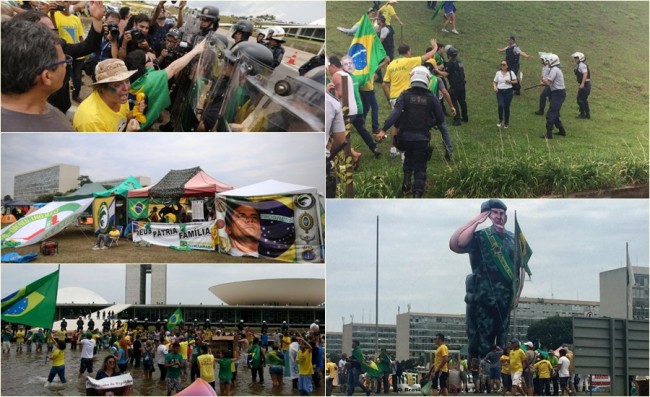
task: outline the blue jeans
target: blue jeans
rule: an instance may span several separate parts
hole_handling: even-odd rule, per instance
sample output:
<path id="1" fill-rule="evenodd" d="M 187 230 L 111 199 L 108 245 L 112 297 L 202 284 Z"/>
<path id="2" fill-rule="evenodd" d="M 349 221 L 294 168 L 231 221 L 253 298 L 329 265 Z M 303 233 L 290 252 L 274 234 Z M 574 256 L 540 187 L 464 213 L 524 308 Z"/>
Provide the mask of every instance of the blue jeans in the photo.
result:
<path id="1" fill-rule="evenodd" d="M 578 89 L 577 98 L 577 103 L 579 107 L 580 114 L 586 115 L 590 115 L 590 110 L 589 106 L 588 99 L 591 89 L 591 82 L 586 82 L 584 89 Z"/>
<path id="2" fill-rule="evenodd" d="M 65 365 L 61 365 L 63 366 L 53 366 L 51 369 L 47 379 L 48 382 L 52 382 L 54 378 L 54 377 L 58 375 L 61 381 L 61 383 L 65 383 L 67 382 L 65 378 Z"/>
<path id="3" fill-rule="evenodd" d="M 358 386 L 362 389 L 363 392 L 369 395 L 371 391 L 366 387 L 363 384 L 359 383 L 360 370 L 357 368 L 350 368 L 348 371 L 348 390 L 347 395 L 350 396 L 354 393 L 354 389 Z"/>
<path id="4" fill-rule="evenodd" d="M 381 375 L 381 378 L 378 379 L 377 385 L 377 389 L 376 394 L 381 394 L 382 385 L 383 383 L 384 394 L 389 394 L 389 382 L 388 377 L 389 379 L 389 373 L 384 371 L 383 371 Z"/>
<path id="5" fill-rule="evenodd" d="M 496 95 L 497 96 L 498 110 L 499 121 L 503 121 L 507 124 L 509 124 L 510 110 L 510 106 L 512 101 L 513 95 L 513 88 L 509 89 L 499 89 Z"/>
<path id="6" fill-rule="evenodd" d="M 539 102 L 539 109 L 542 113 L 543 112 L 545 108 L 547 99 L 550 99 L 550 95 L 551 91 L 549 86 L 545 86 L 545 87 L 540 95 Z"/>
<path id="7" fill-rule="evenodd" d="M 365 119 L 367 119 L 368 112 L 372 110 L 371 119 L 371 126 L 373 132 L 379 129 L 379 122 L 378 118 L 379 114 L 379 106 L 377 100 L 376 95 L 374 91 L 366 91 L 360 90 L 360 95 L 362 103 L 364 110 L 363 114 Z"/>
<path id="8" fill-rule="evenodd" d="M 551 133 L 554 126 L 558 128 L 561 132 L 565 131 L 563 125 L 560 119 L 560 111 L 563 103 L 566 97 L 566 91 L 563 89 L 557 90 L 551 92 L 550 102 L 550 106 L 546 118 L 546 126 L 547 134 Z"/>

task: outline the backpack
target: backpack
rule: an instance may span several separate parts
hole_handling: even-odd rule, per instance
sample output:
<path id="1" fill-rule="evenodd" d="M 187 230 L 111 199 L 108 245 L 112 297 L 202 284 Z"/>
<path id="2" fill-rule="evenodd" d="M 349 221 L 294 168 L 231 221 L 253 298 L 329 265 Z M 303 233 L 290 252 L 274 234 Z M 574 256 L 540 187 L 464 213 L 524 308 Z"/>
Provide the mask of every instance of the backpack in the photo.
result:
<path id="1" fill-rule="evenodd" d="M 149 364 L 153 364 L 153 355 L 151 350 L 146 348 L 143 359 L 143 363 L 149 365 Z"/>

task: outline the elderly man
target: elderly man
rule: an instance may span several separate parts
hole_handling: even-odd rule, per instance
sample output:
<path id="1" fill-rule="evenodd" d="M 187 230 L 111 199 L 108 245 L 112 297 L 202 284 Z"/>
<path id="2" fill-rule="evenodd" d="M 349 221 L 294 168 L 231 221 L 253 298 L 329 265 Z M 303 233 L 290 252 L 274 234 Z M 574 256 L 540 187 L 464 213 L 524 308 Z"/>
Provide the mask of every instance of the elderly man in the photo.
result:
<path id="1" fill-rule="evenodd" d="M 48 97 L 63 86 L 66 75 L 66 65 L 72 62 L 72 58 L 64 54 L 58 38 L 44 26 L 25 21 L 4 21 L 1 26 L 1 55 L 2 61 L 1 100 L 2 132 L 36 132 L 49 131 L 56 132 L 73 131 L 72 125 L 62 112 L 55 108 L 47 102 Z"/>
<path id="2" fill-rule="evenodd" d="M 136 131 L 140 130 L 140 125 L 132 116 L 129 111 L 128 98 L 130 86 L 129 77 L 137 71 L 128 71 L 123 61 L 118 59 L 109 59 L 98 63 L 95 72 L 97 82 L 93 84 L 94 90 L 79 106 L 73 120 L 74 129 L 80 132 L 107 132 Z M 143 106 L 141 102 L 135 106 Z"/>
<path id="3" fill-rule="evenodd" d="M 492 199 L 482 203 L 481 212 L 455 231 L 450 240 L 450 249 L 457 253 L 469 253 L 472 272 L 466 279 L 466 325 L 469 347 L 468 351 L 470 358 L 482 358 L 489 352 L 494 344 L 503 346 L 509 325 L 511 309 L 522 278 L 521 266 L 517 263 L 515 253 L 516 247 L 514 234 L 505 228 L 507 220 L 507 206 L 500 199 Z M 489 219 L 493 222 L 491 227 L 476 231 L 478 225 Z"/>

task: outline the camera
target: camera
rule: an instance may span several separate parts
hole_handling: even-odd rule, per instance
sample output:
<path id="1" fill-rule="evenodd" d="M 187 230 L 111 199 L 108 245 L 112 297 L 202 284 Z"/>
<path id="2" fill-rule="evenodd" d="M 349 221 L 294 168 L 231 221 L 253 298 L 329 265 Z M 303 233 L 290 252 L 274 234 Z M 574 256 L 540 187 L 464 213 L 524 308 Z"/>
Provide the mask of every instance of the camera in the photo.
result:
<path id="1" fill-rule="evenodd" d="M 67 10 L 67 6 L 65 5 L 57 5 L 56 8 L 57 11 L 65 12 Z"/>
<path id="2" fill-rule="evenodd" d="M 109 22 L 103 26 L 107 27 L 108 31 L 113 38 L 118 38 L 119 34 L 119 28 L 117 24 L 113 22 Z"/>
<path id="3" fill-rule="evenodd" d="M 138 44 L 145 40 L 145 36 L 144 33 L 136 28 L 132 29 L 125 33 L 130 33 L 133 41 Z"/>
<path id="4" fill-rule="evenodd" d="M 186 54 L 190 49 L 190 47 L 188 43 L 183 41 L 179 43 L 179 45 L 174 48 L 170 50 L 168 50 L 168 55 L 166 56 L 174 60 L 179 58 Z"/>

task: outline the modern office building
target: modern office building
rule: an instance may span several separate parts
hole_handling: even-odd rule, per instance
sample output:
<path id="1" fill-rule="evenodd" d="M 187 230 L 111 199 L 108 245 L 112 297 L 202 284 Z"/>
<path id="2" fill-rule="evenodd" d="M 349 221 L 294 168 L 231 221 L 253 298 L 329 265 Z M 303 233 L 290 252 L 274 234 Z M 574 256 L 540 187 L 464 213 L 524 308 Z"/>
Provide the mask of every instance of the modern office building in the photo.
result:
<path id="1" fill-rule="evenodd" d="M 330 351 L 335 352 L 339 354 L 343 352 L 349 355 L 352 350 L 352 340 L 359 340 L 361 349 L 364 354 L 374 355 L 378 344 L 378 350 L 385 348 L 389 355 L 396 353 L 396 326 L 389 324 L 379 324 L 378 334 L 375 324 L 348 323 L 343 325 L 342 339 L 341 346 L 342 351 L 336 351 L 330 347 Z"/>
<path id="2" fill-rule="evenodd" d="M 521 297 L 516 310 L 511 315 L 509 335 L 521 339 L 526 337 L 527 331 L 530 325 L 536 321 L 542 320 L 553 316 L 568 317 L 580 316 L 581 317 L 600 317 L 600 302 L 594 301 L 571 300 Z"/>
<path id="3" fill-rule="evenodd" d="M 326 344 L 325 346 L 327 355 L 328 354 L 332 353 L 338 355 L 344 352 L 343 347 L 342 340 L 343 336 L 342 332 L 326 332 Z"/>
<path id="4" fill-rule="evenodd" d="M 59 164 L 19 174 L 14 177 L 14 191 L 13 198 L 16 200 L 24 200 L 35 201 L 39 195 L 52 194 L 59 192 L 63 193 L 79 187 L 79 182 L 80 170 L 79 166 L 64 164 Z"/>
<path id="5" fill-rule="evenodd" d="M 151 275 L 151 295 L 150 304 L 162 305 L 166 304 L 167 270 L 167 264 L 133 264 L 131 265 L 126 265 L 125 303 L 130 304 L 146 304 L 146 278 L 147 274 Z"/>
<path id="6" fill-rule="evenodd" d="M 467 343 L 467 338 L 465 328 L 465 315 L 408 312 L 396 315 L 397 331 L 396 360 L 418 359 L 425 351 L 435 350 L 437 346 L 433 341 L 434 337 L 438 333 L 442 333 L 445 337 L 445 341 L 450 349 L 458 349 Z"/>
<path id="7" fill-rule="evenodd" d="M 635 281 L 632 287 L 632 306 L 629 306 L 627 300 L 627 268 L 623 267 L 603 272 L 600 273 L 600 300 L 601 304 L 600 313 L 602 317 L 621 318 L 628 318 L 631 320 L 649 320 L 649 271 L 648 267 L 632 266 Z"/>

